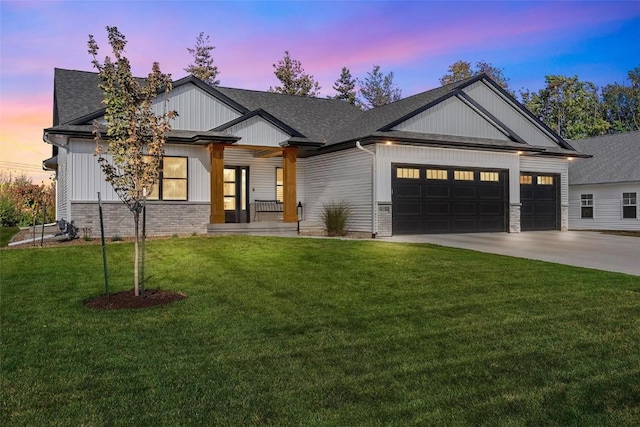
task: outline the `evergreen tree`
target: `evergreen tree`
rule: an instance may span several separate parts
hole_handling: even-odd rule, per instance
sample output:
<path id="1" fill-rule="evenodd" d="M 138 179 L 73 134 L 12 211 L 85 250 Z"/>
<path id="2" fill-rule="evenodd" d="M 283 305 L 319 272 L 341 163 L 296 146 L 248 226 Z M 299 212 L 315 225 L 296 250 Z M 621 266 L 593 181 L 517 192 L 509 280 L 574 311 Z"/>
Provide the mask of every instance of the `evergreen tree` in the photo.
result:
<path id="1" fill-rule="evenodd" d="M 289 52 L 285 50 L 285 57 L 276 64 L 273 64 L 275 75 L 282 84 L 281 86 L 270 87 L 269 91 L 271 92 L 301 96 L 312 97 L 317 95 L 321 88 L 312 75 L 307 74 L 301 65 L 300 61 L 291 58 Z"/>
<path id="2" fill-rule="evenodd" d="M 347 67 L 343 67 L 340 77 L 334 82 L 333 88 L 337 93 L 336 95 L 329 98 L 347 101 L 349 103 L 355 105 L 356 101 L 356 93 L 355 88 L 356 80 L 352 76 L 349 69 Z"/>
<path id="3" fill-rule="evenodd" d="M 396 86 L 393 82 L 394 75 L 392 71 L 385 75 L 380 70 L 380 66 L 374 65 L 373 70 L 367 73 L 367 77 L 363 80 L 358 80 L 360 87 L 359 93 L 360 97 L 358 101 L 364 108 L 374 108 L 394 102 L 401 99 L 401 89 Z"/>
<path id="4" fill-rule="evenodd" d="M 187 48 L 188 52 L 194 57 L 194 63 L 183 69 L 211 86 L 218 86 L 221 82 L 216 78 L 219 73 L 217 66 L 213 65 L 213 59 L 211 55 L 211 52 L 215 47 L 210 44 L 208 34 L 205 38 L 204 32 L 200 32 L 196 40 L 195 48 Z"/>

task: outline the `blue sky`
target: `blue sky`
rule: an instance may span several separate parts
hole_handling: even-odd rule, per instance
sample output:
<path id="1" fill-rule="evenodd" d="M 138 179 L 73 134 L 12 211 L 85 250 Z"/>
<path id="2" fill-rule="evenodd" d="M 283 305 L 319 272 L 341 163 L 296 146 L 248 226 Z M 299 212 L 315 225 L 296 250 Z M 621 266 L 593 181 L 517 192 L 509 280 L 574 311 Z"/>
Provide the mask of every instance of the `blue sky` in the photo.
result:
<path id="1" fill-rule="evenodd" d="M 88 34 L 94 34 L 105 56 L 107 49 L 105 26 L 117 26 L 128 39 L 127 54 L 137 75 L 146 75 L 153 61 L 159 61 L 162 69 L 177 78 L 185 76 L 184 68 L 193 60 L 185 48 L 192 47 L 199 32 L 210 34 L 221 85 L 263 90 L 277 84 L 272 66 L 288 50 L 321 85 L 323 96 L 332 94 L 331 87 L 343 66 L 348 66 L 354 76 L 362 78 L 377 64 L 383 72 L 392 72 L 405 97 L 435 87 L 449 65 L 460 59 L 472 62 L 483 60 L 501 68 L 516 92 L 523 88 L 537 90 L 544 86 L 544 76 L 549 74 L 574 75 L 598 85 L 625 81 L 627 72 L 640 64 L 640 1 L 512 1 L 489 2 L 379 1 L 270 2 L 174 1 L 64 1 L 16 2 L 0 0 L 0 169 L 14 173 L 27 172 L 38 180 L 49 175 L 36 173 L 41 161 L 50 155 L 50 148 L 42 142 L 42 129 L 52 124 L 53 74 L 54 67 L 92 71 L 86 47 Z"/>

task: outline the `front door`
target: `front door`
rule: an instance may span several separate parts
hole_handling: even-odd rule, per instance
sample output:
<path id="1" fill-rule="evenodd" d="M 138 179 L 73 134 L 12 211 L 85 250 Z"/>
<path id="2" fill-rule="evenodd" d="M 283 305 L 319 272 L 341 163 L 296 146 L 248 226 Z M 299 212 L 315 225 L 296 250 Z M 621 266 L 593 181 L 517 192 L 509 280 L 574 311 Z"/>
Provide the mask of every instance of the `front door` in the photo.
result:
<path id="1" fill-rule="evenodd" d="M 249 222 L 249 216 L 247 211 L 249 195 L 249 168 L 246 166 L 226 166 L 224 169 L 224 197 L 225 219 L 225 223 L 245 223 Z"/>

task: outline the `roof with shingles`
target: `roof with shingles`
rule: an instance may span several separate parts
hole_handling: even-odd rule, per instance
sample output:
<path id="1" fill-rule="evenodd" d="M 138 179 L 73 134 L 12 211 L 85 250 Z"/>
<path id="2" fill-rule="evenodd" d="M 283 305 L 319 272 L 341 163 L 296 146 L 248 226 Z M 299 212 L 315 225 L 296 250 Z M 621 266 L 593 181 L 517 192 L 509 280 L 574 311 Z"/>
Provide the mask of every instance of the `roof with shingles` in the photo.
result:
<path id="1" fill-rule="evenodd" d="M 571 145 L 579 151 L 590 154 L 593 158 L 576 160 L 569 165 L 569 185 L 640 182 L 640 131 L 630 132 L 589 138 L 580 140 L 570 141 Z"/>
<path id="2" fill-rule="evenodd" d="M 463 88 L 482 79 L 487 79 L 486 75 L 479 75 L 405 98 L 387 105 L 364 111 L 344 101 L 325 98 L 304 97 L 260 91 L 222 87 L 211 87 L 190 75 L 175 82 L 174 87 L 186 84 L 194 84 L 235 109 L 242 115 L 236 122 L 259 115 L 280 127 L 291 135 L 289 142 L 295 144 L 316 143 L 329 150 L 334 145 L 349 143 L 361 139 L 402 138 L 401 133 L 392 130 L 393 125 L 457 93 Z M 55 69 L 55 99 L 54 126 L 67 124 L 76 125 L 86 124 L 104 112 L 98 74 L 91 72 Z M 524 144 L 475 138 L 472 146 L 516 150 Z M 529 150 L 553 155 L 580 154 L 562 147 L 547 147 L 539 150 Z M 422 140 L 426 144 L 440 144 L 439 139 L 425 134 L 411 134 L 411 139 L 415 142 Z M 464 137 L 452 137 L 459 140 L 460 146 L 465 146 Z M 224 131 L 228 126 L 223 125 L 210 131 Z"/>

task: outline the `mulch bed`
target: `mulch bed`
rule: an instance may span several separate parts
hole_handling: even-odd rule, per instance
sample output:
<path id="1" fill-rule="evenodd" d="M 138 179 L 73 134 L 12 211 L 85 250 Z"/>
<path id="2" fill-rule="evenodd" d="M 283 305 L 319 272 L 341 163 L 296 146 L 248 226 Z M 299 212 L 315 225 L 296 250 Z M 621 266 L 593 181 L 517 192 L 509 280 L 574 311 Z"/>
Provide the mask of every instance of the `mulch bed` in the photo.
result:
<path id="1" fill-rule="evenodd" d="M 173 302 L 187 298 L 187 296 L 181 293 L 154 289 L 149 289 L 144 291 L 140 296 L 136 297 L 133 290 L 116 293 L 108 296 L 104 295 L 85 301 L 84 305 L 89 308 L 101 310 L 136 309 L 169 304 Z"/>

